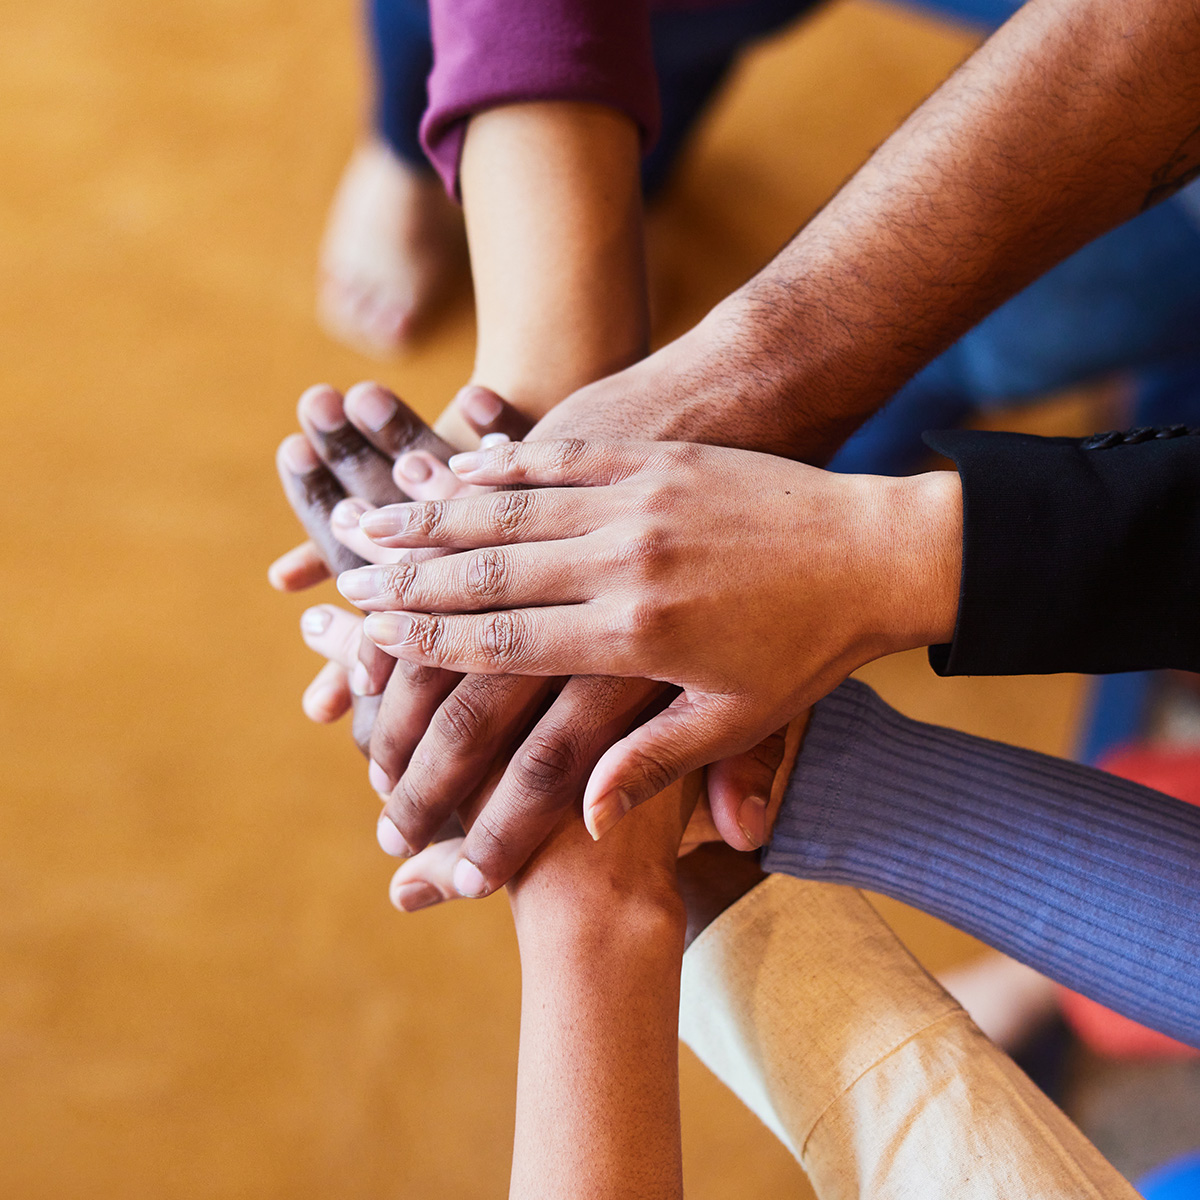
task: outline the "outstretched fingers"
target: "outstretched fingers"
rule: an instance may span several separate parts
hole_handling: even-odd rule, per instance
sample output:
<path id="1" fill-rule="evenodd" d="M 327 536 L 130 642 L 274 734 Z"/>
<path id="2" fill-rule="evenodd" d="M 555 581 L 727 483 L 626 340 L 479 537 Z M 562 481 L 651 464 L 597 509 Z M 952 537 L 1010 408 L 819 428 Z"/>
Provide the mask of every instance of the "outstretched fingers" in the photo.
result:
<path id="1" fill-rule="evenodd" d="M 491 612 L 477 615 L 432 615 L 409 612 L 371 612 L 363 626 L 367 635 L 391 656 L 427 666 L 472 673 L 550 676 L 575 674 L 629 676 L 638 672 L 621 640 L 590 604 Z"/>
<path id="2" fill-rule="evenodd" d="M 458 477 L 472 484 L 494 486 L 522 484 L 536 486 L 603 486 L 628 478 L 665 454 L 663 445 L 654 443 L 596 442 L 568 439 L 506 443 L 455 456 L 449 460 L 450 467 Z"/>
<path id="3" fill-rule="evenodd" d="M 434 546 L 464 549 L 529 542 L 556 541 L 585 535 L 601 527 L 615 514 L 611 498 L 592 490 L 559 489 L 544 491 L 505 491 L 449 501 L 436 500 L 382 507 L 363 514 L 359 526 L 372 541 L 389 548 Z"/>

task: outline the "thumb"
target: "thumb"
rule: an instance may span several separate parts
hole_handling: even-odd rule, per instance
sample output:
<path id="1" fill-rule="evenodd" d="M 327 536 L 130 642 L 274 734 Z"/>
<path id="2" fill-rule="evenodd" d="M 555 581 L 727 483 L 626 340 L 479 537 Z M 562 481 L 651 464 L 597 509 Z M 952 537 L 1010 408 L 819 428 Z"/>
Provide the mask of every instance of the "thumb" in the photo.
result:
<path id="1" fill-rule="evenodd" d="M 590 776 L 583 800 L 584 821 L 593 838 L 597 841 L 631 809 L 658 794 L 682 777 L 728 752 L 741 739 L 725 707 L 708 699 L 694 700 L 683 693 L 662 711 L 609 748 L 597 763 Z"/>
<path id="2" fill-rule="evenodd" d="M 493 391 L 481 385 L 467 385 L 458 392 L 453 401 L 454 406 L 474 432 L 482 437 L 493 434 L 503 434 L 513 441 L 521 441 L 532 427 L 533 423 L 527 416 Z"/>
<path id="3" fill-rule="evenodd" d="M 759 848 L 765 840 L 767 811 L 775 778 L 785 756 L 787 730 L 786 726 L 744 753 L 712 763 L 706 771 L 706 786 L 713 822 L 723 839 L 734 849 L 751 850 Z"/>

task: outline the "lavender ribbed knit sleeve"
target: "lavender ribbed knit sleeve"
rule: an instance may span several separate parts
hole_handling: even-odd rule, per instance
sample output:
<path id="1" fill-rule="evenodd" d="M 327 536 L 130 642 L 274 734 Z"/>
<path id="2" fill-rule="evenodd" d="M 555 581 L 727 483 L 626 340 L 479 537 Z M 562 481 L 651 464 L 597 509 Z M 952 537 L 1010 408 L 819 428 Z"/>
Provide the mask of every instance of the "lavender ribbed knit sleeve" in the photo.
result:
<path id="1" fill-rule="evenodd" d="M 1145 1025 L 1200 1047 L 1200 809 L 1092 768 L 908 719 L 889 707 L 861 682 L 849 681 L 816 706 L 763 863 L 769 871 L 869 888 L 936 915 L 1066 985 Z"/>
<path id="2" fill-rule="evenodd" d="M 472 113 L 502 104 L 538 100 L 574 100 L 604 104 L 627 113 L 639 125 L 646 147 L 656 138 L 659 120 L 658 94 L 650 31 L 650 0 L 432 0 L 430 14 L 435 59 L 428 84 L 429 105 L 421 125 L 422 144 L 450 193 L 457 196 L 457 177 L 466 120 Z"/>

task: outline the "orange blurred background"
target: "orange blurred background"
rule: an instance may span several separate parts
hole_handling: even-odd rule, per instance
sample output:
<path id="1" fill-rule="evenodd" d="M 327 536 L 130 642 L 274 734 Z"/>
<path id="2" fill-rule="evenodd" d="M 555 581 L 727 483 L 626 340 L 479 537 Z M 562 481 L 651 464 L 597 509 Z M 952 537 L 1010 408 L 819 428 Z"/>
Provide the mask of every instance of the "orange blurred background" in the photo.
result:
<path id="1" fill-rule="evenodd" d="M 466 295 L 417 351 L 382 368 L 329 342 L 312 319 L 315 251 L 330 193 L 364 120 L 364 57 L 353 7 L 263 0 L 69 0 L 12 9 L 0 49 L 0 322 L 5 484 L 0 492 L 4 619 L 0 626 L 0 767 L 0 1195 L 28 1200 L 89 1196 L 127 1200 L 482 1198 L 506 1194 L 520 980 L 504 898 L 401 917 L 387 906 L 388 865 L 374 844 L 377 804 L 345 731 L 314 729 L 300 715 L 299 692 L 317 666 L 296 633 L 304 600 L 271 593 L 264 568 L 296 535 L 272 473 L 273 447 L 294 426 L 293 401 L 308 383 L 380 377 L 432 418 L 470 370 L 474 329 Z M 654 222 L 653 268 L 663 336 L 682 329 L 762 262 L 973 45 L 972 37 L 893 7 L 840 2 L 751 57 L 704 129 Z M 937 681 L 918 653 L 878 663 L 864 675 L 904 712 L 1053 752 L 1068 750 L 1080 691 L 1078 679 Z M 694 1198 L 807 1196 L 801 1171 L 765 1131 L 686 1053 L 683 1068 L 688 1195 Z M 883 909 L 926 962 L 938 968 L 976 952 L 971 940 L 893 903 Z M 1051 411 L 1056 430 L 1087 429 L 1087 403 L 1066 400 Z"/>

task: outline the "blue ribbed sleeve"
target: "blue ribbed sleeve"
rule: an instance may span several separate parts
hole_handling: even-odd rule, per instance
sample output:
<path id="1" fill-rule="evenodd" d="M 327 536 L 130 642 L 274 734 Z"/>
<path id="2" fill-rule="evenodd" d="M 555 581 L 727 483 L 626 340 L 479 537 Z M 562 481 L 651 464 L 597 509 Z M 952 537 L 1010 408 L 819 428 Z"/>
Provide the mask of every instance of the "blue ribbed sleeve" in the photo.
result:
<path id="1" fill-rule="evenodd" d="M 946 921 L 1120 1013 L 1193 1045 L 1200 1046 L 1200 809 L 1095 769 L 908 719 L 889 707 L 862 683 L 848 681 L 816 706 L 763 862 L 768 871 L 864 887 L 906 902 Z"/>

